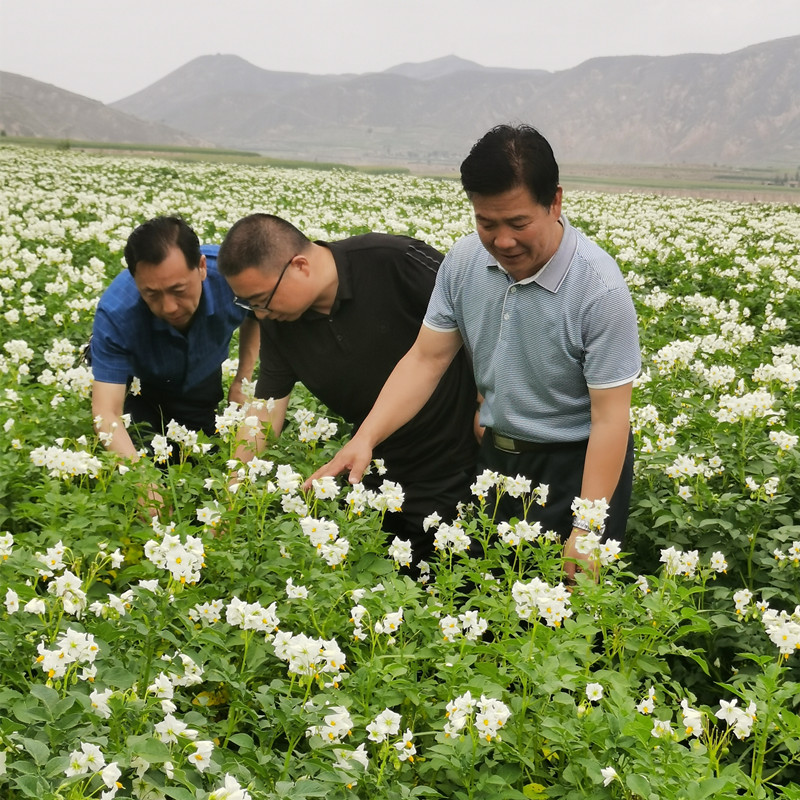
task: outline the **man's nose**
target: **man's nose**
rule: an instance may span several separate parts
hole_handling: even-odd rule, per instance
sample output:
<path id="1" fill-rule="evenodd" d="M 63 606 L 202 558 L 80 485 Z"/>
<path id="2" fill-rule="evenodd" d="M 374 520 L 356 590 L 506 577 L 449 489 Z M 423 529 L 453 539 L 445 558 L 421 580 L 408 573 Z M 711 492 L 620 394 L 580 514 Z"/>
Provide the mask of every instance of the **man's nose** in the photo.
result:
<path id="1" fill-rule="evenodd" d="M 511 230 L 507 229 L 498 230 L 494 240 L 494 245 L 499 249 L 505 250 L 513 248 L 516 244 L 516 239 Z"/>

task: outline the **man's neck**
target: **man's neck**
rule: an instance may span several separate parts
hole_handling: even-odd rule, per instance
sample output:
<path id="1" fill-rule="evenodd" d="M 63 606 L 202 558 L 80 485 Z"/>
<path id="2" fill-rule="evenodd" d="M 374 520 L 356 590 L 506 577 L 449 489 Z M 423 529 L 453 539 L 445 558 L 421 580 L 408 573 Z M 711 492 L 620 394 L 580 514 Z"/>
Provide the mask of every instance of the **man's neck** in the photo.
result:
<path id="1" fill-rule="evenodd" d="M 315 275 L 320 291 L 311 308 L 320 313 L 327 315 L 331 312 L 338 292 L 339 282 L 338 272 L 333 254 L 329 248 L 314 244 L 313 254 Z"/>

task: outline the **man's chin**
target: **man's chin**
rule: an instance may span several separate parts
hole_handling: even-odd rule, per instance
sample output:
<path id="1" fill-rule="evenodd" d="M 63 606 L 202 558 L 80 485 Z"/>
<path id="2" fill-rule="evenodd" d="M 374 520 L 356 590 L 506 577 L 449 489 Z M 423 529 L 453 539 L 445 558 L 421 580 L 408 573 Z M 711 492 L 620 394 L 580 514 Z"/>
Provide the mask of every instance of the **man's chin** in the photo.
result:
<path id="1" fill-rule="evenodd" d="M 186 330 L 189 326 L 192 320 L 192 315 L 183 315 L 177 318 L 161 318 L 170 325 L 180 331 Z"/>
<path id="2" fill-rule="evenodd" d="M 522 253 L 523 254 L 509 255 L 497 255 L 496 259 L 501 266 L 508 268 L 518 268 L 519 266 L 524 264 L 526 258 L 526 254 Z"/>

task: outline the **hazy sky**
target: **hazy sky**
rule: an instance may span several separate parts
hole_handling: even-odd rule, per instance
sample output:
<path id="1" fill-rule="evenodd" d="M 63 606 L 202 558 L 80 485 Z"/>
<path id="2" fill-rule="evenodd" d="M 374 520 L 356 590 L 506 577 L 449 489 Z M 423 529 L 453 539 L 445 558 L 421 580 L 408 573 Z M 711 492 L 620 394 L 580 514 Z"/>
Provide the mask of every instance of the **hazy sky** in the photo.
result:
<path id="1" fill-rule="evenodd" d="M 405 61 L 420 62 L 452 54 L 489 66 L 562 70 L 598 55 L 670 55 L 689 52 L 724 53 L 773 39 L 800 34 L 800 0 L 546 0 L 265 0 L 0 0 L 0 70 L 22 74 L 107 103 L 137 92 L 197 56 L 218 53 L 235 54 L 260 67 L 271 70 L 308 72 L 317 74 L 380 71 Z"/>

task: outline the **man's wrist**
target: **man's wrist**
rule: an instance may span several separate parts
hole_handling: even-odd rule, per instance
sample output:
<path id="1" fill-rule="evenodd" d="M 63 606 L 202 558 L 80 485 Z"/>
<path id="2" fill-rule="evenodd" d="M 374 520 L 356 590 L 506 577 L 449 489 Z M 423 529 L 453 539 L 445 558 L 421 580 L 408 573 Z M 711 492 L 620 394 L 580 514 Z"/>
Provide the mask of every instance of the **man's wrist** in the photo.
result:
<path id="1" fill-rule="evenodd" d="M 596 532 L 601 535 L 603 535 L 605 531 L 605 526 L 604 524 L 598 527 L 594 528 L 584 521 L 579 519 L 573 519 L 572 526 L 572 532 L 578 531 L 584 533 Z"/>

